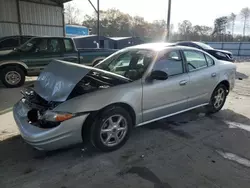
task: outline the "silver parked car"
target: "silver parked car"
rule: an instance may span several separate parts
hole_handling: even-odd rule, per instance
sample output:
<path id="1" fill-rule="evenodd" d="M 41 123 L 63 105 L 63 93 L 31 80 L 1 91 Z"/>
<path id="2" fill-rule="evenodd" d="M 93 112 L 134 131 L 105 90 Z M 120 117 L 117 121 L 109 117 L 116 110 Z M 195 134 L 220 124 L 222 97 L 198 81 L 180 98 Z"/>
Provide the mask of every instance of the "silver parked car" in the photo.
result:
<path id="1" fill-rule="evenodd" d="M 206 106 L 209 113 L 214 113 L 220 110 L 223 106 L 230 90 L 234 87 L 236 67 L 233 63 L 218 60 L 202 50 L 186 47 L 174 46 L 170 44 L 146 44 L 123 49 L 113 54 L 94 67 L 90 67 L 61 61 L 55 61 L 49 64 L 45 70 L 41 73 L 33 88 L 28 89 L 23 92 L 23 97 L 13 108 L 14 117 L 21 134 L 25 141 L 39 150 L 52 150 L 78 143 L 89 139 L 93 145 L 103 151 L 111 151 L 120 148 L 128 139 L 133 128 L 196 108 Z"/>

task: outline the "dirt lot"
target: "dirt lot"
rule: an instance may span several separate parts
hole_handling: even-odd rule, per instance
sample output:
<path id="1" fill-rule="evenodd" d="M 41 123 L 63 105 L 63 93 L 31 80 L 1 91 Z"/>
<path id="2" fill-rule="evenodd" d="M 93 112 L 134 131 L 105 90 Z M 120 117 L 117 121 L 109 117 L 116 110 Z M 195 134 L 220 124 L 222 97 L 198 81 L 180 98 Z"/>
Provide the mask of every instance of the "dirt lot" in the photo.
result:
<path id="1" fill-rule="evenodd" d="M 126 188 L 130 187 L 157 188 L 181 188 L 188 187 L 193 188 L 197 187 L 202 188 L 208 187 L 221 188 L 250 188 L 250 86 L 249 77 L 250 73 L 250 63 L 238 63 L 238 77 L 234 91 L 229 96 L 223 111 L 211 116 L 206 116 L 203 109 L 199 109 L 135 129 L 128 143 L 120 150 L 110 153 L 102 153 L 81 144 L 70 149 L 46 153 L 34 151 L 29 145 L 25 144 L 18 134 L 11 112 L 7 112 L 19 96 L 16 89 L 12 90 L 0 88 L 1 105 L 2 115 L 0 115 L 0 187 L 31 188 L 42 187 L 40 188 L 112 187 Z"/>

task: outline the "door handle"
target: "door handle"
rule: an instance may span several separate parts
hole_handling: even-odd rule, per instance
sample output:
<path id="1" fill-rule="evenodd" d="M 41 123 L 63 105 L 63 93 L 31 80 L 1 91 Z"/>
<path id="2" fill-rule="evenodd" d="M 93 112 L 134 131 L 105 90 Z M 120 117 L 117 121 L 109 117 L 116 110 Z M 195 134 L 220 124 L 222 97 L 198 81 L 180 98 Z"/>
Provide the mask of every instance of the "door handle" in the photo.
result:
<path id="1" fill-rule="evenodd" d="M 179 86 L 180 84 L 182 86 L 187 84 L 187 80 L 183 80 L 179 82 Z"/>
<path id="2" fill-rule="evenodd" d="M 212 77 L 216 77 L 217 74 L 216 73 L 212 73 L 211 76 Z"/>

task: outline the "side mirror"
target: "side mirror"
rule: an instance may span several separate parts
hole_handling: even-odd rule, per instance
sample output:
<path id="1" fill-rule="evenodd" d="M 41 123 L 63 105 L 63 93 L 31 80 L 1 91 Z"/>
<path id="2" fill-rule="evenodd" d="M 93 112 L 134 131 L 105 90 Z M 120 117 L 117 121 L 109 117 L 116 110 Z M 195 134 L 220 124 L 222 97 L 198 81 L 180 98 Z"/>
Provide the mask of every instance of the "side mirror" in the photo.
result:
<path id="1" fill-rule="evenodd" d="M 155 70 L 151 72 L 150 77 L 151 80 L 164 80 L 168 79 L 168 74 L 166 72 L 159 70 Z"/>

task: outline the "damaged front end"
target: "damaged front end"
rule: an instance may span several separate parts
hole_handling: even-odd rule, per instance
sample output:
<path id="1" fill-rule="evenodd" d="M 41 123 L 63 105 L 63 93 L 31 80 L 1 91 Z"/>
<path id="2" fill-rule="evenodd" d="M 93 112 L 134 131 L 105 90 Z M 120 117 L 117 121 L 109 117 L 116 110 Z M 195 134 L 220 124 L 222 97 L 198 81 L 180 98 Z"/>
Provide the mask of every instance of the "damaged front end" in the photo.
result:
<path id="1" fill-rule="evenodd" d="M 65 111 L 61 112 L 53 111 L 56 107 L 64 102 L 81 95 L 103 89 L 130 82 L 128 79 L 100 70 L 88 67 L 70 63 L 61 61 L 54 61 L 47 66 L 45 70 L 41 73 L 36 82 L 33 88 L 28 88 L 22 92 L 23 96 L 22 101 L 23 104 L 28 107 L 27 116 L 29 123 L 37 127 L 44 128 L 52 128 L 58 126 L 62 122 L 82 114 L 75 114 L 68 112 L 66 108 Z"/>
<path id="2" fill-rule="evenodd" d="M 27 117 L 29 121 L 29 123 L 35 126 L 42 128 L 52 128 L 57 126 L 61 123 L 59 122 L 48 121 L 45 117 L 45 115 L 47 112 L 52 110 L 62 102 L 52 102 L 54 101 L 49 102 L 44 99 L 37 94 L 32 88 L 28 88 L 24 91 L 21 91 L 23 97 L 21 101 L 27 108 L 28 109 L 29 109 L 27 113 Z"/>

